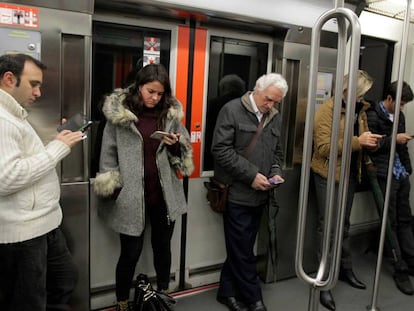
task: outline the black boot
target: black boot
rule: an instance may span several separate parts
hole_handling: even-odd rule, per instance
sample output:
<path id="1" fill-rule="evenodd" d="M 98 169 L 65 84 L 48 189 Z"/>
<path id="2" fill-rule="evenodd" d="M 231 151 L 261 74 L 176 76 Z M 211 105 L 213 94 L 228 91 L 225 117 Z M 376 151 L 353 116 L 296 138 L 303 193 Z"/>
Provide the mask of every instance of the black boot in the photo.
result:
<path id="1" fill-rule="evenodd" d="M 326 308 L 332 311 L 334 311 L 336 308 L 334 300 L 330 290 L 326 290 L 328 291 L 321 291 L 320 294 L 320 303 Z"/>
<path id="2" fill-rule="evenodd" d="M 357 279 L 352 269 L 342 269 L 341 267 L 339 275 L 339 280 L 347 282 L 349 285 L 355 288 L 360 289 L 366 289 L 366 285 Z"/>
<path id="3" fill-rule="evenodd" d="M 407 295 L 412 295 L 414 294 L 414 290 L 408 274 L 408 271 L 395 271 L 393 277 L 396 285 L 399 290 L 403 293 Z"/>

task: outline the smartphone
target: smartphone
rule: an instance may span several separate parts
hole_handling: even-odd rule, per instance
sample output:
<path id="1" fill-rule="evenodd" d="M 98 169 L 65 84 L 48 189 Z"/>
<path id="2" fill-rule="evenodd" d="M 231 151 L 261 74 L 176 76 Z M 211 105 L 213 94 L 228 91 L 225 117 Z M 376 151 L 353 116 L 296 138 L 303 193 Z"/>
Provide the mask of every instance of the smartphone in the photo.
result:
<path id="1" fill-rule="evenodd" d="M 93 122 L 94 121 L 88 121 L 87 123 L 80 127 L 82 128 L 78 129 L 82 132 L 84 132 L 90 128 L 92 126 Z"/>
<path id="2" fill-rule="evenodd" d="M 160 140 L 164 137 L 163 136 L 173 137 L 172 136 L 169 132 L 160 131 L 157 131 L 153 132 L 150 136 L 151 138 Z"/>
<path id="3" fill-rule="evenodd" d="M 275 180 L 271 178 L 268 179 L 268 180 L 270 184 L 275 185 L 276 185 L 280 184 L 284 182 L 284 180 Z"/>
<path id="4" fill-rule="evenodd" d="M 88 119 L 85 114 L 80 113 L 78 113 L 68 119 L 65 123 L 58 126 L 57 131 L 68 130 L 70 130 L 74 132 L 76 131 L 80 131 L 85 132 L 93 123 L 92 121 L 88 120 Z"/>

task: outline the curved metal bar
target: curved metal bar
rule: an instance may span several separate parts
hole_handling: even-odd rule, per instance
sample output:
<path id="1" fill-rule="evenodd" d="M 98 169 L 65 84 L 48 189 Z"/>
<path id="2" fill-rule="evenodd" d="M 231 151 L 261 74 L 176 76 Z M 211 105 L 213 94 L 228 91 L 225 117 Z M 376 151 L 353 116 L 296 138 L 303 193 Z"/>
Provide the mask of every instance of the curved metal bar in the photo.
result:
<path id="1" fill-rule="evenodd" d="M 309 303 L 310 310 L 314 310 L 319 305 L 314 301 L 319 289 L 330 289 L 336 284 L 341 251 L 347 187 L 347 181 L 349 177 L 349 169 L 351 149 L 351 141 L 353 134 L 353 121 L 356 97 L 356 77 L 358 66 L 360 37 L 361 33 L 358 18 L 350 9 L 338 7 L 325 13 L 317 20 L 312 32 L 310 72 L 305 130 L 300 192 L 299 203 L 298 228 L 295 267 L 297 276 L 311 287 Z M 346 123 L 341 173 L 338 195 L 341 211 L 337 216 L 333 242 L 331 238 L 335 188 L 335 171 L 338 147 L 336 143 L 331 145 L 328 177 L 327 184 L 327 203 L 325 215 L 325 223 L 320 265 L 316 277 L 312 277 L 305 272 L 303 266 L 303 256 L 308 200 L 310 165 L 312 153 L 314 115 L 315 111 L 314 97 L 316 93 L 317 73 L 319 57 L 320 35 L 323 25 L 332 18 L 338 18 L 338 50 L 336 90 L 342 90 L 345 62 L 346 40 L 346 20 L 348 20 L 353 31 L 349 72 L 349 89 L 347 101 L 352 104 L 347 105 Z M 335 141 L 339 134 L 339 125 L 342 97 L 342 92 L 336 92 L 335 98 L 333 124 L 331 141 Z M 333 250 L 330 264 L 328 258 L 331 247 Z"/>
<path id="2" fill-rule="evenodd" d="M 404 71 L 406 60 L 406 55 L 407 51 L 411 11 L 411 0 L 407 0 L 407 6 L 405 14 L 404 24 L 402 36 L 402 42 L 400 54 L 400 59 L 398 73 L 398 78 L 396 98 L 396 103 L 394 117 L 391 146 L 387 179 L 387 184 L 383 212 L 381 230 L 379 246 L 375 276 L 371 304 L 367 309 L 373 311 L 379 310 L 376 305 L 377 305 L 380 277 L 382 261 L 388 217 L 389 203 L 391 188 L 393 174 L 393 170 L 396 148 L 396 141 L 397 137 L 402 89 L 404 78 Z"/>

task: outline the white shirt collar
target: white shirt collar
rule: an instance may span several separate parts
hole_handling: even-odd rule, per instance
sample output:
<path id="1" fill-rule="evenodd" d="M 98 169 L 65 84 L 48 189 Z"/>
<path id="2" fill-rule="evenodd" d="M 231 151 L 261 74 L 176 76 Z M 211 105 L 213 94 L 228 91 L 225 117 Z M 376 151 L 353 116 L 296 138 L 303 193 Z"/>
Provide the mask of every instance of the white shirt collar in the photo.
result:
<path id="1" fill-rule="evenodd" d="M 254 100 L 253 93 L 254 92 L 250 93 L 249 98 L 252 104 L 252 106 L 253 110 L 256 115 L 256 116 L 258 119 L 260 121 L 263 115 L 264 114 L 260 112 Z"/>

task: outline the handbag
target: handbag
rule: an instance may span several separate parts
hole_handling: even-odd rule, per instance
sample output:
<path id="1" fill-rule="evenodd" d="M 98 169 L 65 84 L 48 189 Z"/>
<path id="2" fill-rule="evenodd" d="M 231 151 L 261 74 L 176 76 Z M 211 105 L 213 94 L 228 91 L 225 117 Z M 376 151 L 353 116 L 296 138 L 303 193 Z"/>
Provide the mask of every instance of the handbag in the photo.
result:
<path id="1" fill-rule="evenodd" d="M 210 177 L 210 181 L 206 182 L 204 182 L 204 186 L 206 187 L 207 191 L 207 200 L 209 203 L 212 210 L 218 213 L 222 213 L 225 211 L 225 207 L 227 202 L 228 189 L 229 185 L 224 184 L 218 181 L 212 177 Z"/>
<path id="2" fill-rule="evenodd" d="M 229 186 L 228 184 L 224 184 L 218 181 L 212 177 L 210 177 L 210 181 L 204 182 L 204 186 L 205 186 L 207 190 L 207 194 L 206 196 L 212 210 L 218 213 L 224 213 L 227 201 Z M 259 137 L 263 129 L 265 121 L 267 118 L 267 114 L 264 114 L 258 126 L 258 128 L 244 152 L 242 157 L 248 158 L 248 157 L 256 144 Z"/>
<path id="3" fill-rule="evenodd" d="M 174 310 L 170 307 L 175 304 L 176 300 L 169 295 L 153 289 L 153 288 L 146 275 L 144 274 L 139 274 L 136 279 L 135 291 L 134 295 L 133 306 L 133 311 L 172 311 Z"/>

